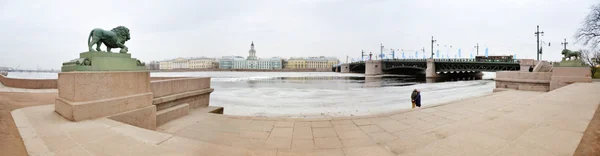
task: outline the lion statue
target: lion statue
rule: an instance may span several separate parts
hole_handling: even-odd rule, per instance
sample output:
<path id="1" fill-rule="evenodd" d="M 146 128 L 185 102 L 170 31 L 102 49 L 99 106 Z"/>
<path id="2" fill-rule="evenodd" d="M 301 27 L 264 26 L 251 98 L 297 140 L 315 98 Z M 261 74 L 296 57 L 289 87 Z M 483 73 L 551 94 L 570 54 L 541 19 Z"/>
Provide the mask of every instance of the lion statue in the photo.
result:
<path id="1" fill-rule="evenodd" d="M 104 30 L 100 28 L 96 28 L 91 31 L 89 36 L 88 39 L 88 45 L 89 51 L 101 51 L 100 47 L 103 43 L 105 44 L 107 48 L 106 52 L 111 52 L 111 48 L 120 48 L 120 53 L 127 53 L 128 51 L 128 47 L 124 45 L 126 41 L 130 40 L 130 36 L 129 29 L 123 26 L 119 26 L 115 28 L 114 28 L 110 31 Z M 95 50 L 91 47 L 95 44 L 97 45 L 96 50 Z"/>
<path id="2" fill-rule="evenodd" d="M 568 60 L 573 60 L 572 57 L 575 57 L 575 60 L 580 59 L 581 55 L 581 52 L 579 51 L 573 51 L 566 49 L 564 49 L 561 53 L 564 57 L 563 56 L 563 60 L 570 59 Z"/>

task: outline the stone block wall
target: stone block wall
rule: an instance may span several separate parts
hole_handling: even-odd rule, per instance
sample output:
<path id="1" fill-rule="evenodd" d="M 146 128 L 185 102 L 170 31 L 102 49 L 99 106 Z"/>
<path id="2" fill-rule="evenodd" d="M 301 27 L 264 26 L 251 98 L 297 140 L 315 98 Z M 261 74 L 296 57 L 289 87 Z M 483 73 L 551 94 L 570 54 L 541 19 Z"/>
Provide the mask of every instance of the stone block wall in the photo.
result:
<path id="1" fill-rule="evenodd" d="M 192 109 L 205 108 L 209 106 L 210 94 L 215 90 L 210 87 L 210 77 L 205 77 L 201 78 L 179 78 L 158 80 L 150 82 L 150 87 L 154 96 L 153 103 L 156 107 L 156 109 L 159 113 L 159 119 L 157 119 L 157 125 L 163 124 L 171 120 L 173 120 L 186 114 Z"/>
<path id="2" fill-rule="evenodd" d="M 510 71 L 500 71 L 496 73 L 496 88 L 505 88 L 518 90 L 535 91 L 549 91 L 550 87 L 550 80 L 553 73 L 547 72 L 532 72 Z"/>
<path id="3" fill-rule="evenodd" d="M 58 88 L 57 81 L 56 79 L 26 79 L 10 78 L 6 77 L 7 73 L 5 73 L 6 75 L 2 74 L 0 74 L 0 83 L 5 86 L 14 88 L 35 89 L 56 89 Z"/>
<path id="4" fill-rule="evenodd" d="M 554 67 L 551 73 L 553 74 L 551 80 L 552 78 L 550 85 L 550 90 L 553 90 L 573 83 L 578 82 L 592 82 L 591 72 L 590 67 Z"/>
<path id="5" fill-rule="evenodd" d="M 154 98 L 158 98 L 166 96 L 178 94 L 187 92 L 200 90 L 205 89 L 210 89 L 210 77 L 204 77 L 202 78 L 180 78 L 160 80 L 150 82 L 150 87 L 153 93 Z"/>
<path id="6" fill-rule="evenodd" d="M 551 67 L 548 62 L 539 62 L 538 65 L 534 70 L 541 71 L 550 71 L 548 72 L 536 72 L 508 71 L 504 71 L 496 72 L 496 88 L 503 88 L 520 90 L 535 91 L 550 91 L 573 83 L 580 82 L 591 82 L 591 72 L 589 67 Z"/>

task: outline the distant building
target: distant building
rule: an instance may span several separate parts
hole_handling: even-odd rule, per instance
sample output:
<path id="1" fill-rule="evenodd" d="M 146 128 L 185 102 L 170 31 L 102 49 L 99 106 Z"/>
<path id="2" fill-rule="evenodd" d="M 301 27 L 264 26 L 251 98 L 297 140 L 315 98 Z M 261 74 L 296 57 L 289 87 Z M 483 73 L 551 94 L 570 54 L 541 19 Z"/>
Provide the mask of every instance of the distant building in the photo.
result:
<path id="1" fill-rule="evenodd" d="M 159 69 L 162 70 L 168 70 L 172 69 L 171 66 L 171 61 L 163 61 L 159 62 Z"/>
<path id="2" fill-rule="evenodd" d="M 235 57 L 238 57 L 243 58 L 240 56 L 223 56 L 219 61 L 219 68 L 222 69 L 233 69 L 233 62 Z"/>
<path id="3" fill-rule="evenodd" d="M 284 59 L 282 59 L 282 69 L 289 69 L 287 68 L 288 64 L 288 60 Z"/>
<path id="4" fill-rule="evenodd" d="M 254 49 L 254 45 L 252 41 L 248 57 L 245 60 L 243 57 L 239 56 L 225 56 L 220 59 L 219 64 L 219 68 L 224 69 L 282 69 L 282 59 L 277 57 L 269 58 L 258 58 L 256 55 L 256 50 Z"/>
<path id="5" fill-rule="evenodd" d="M 151 70 L 159 70 L 159 65 L 160 65 L 158 61 L 152 61 L 147 64 L 146 65 L 146 69 Z"/>
<path id="6" fill-rule="evenodd" d="M 178 69 L 203 69 L 214 68 L 218 68 L 218 63 L 216 63 L 216 59 L 212 58 L 200 57 L 202 58 L 191 58 L 187 59 L 183 58 L 177 58 L 172 60 L 162 61 L 159 64 L 159 69 L 163 70 Z"/>
<path id="7" fill-rule="evenodd" d="M 8 67 L 0 67 L 0 71 L 6 72 L 7 71 L 11 69 Z"/>
<path id="8" fill-rule="evenodd" d="M 170 61 L 171 63 L 171 69 L 189 69 L 189 60 L 187 59 L 182 58 L 178 58 Z"/>
<path id="9" fill-rule="evenodd" d="M 218 68 L 218 66 L 214 66 L 216 65 L 213 63 L 217 61 L 213 58 L 198 58 L 194 59 L 190 59 L 189 62 L 189 68 L 192 69 L 201 69 L 214 68 Z"/>
<path id="10" fill-rule="evenodd" d="M 324 68 L 330 68 L 339 63 L 339 61 L 337 58 L 320 56 L 322 57 L 307 57 L 309 58 L 294 57 L 290 58 L 287 62 L 286 69 L 304 69 L 311 68 L 309 69 Z"/>

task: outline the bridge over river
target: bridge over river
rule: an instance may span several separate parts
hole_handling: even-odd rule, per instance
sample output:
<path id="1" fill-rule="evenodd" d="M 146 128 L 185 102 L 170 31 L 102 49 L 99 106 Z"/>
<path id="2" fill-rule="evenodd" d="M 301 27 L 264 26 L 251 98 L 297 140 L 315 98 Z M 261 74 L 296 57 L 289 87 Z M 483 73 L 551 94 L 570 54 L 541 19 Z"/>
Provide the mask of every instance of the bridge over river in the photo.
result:
<path id="1" fill-rule="evenodd" d="M 334 68 L 333 70 L 344 73 L 364 73 L 368 75 L 395 74 L 404 74 L 415 75 L 424 74 L 428 77 L 437 77 L 441 74 L 478 73 L 484 71 L 488 72 L 503 71 L 519 71 L 522 67 L 519 60 L 509 59 L 511 60 L 487 60 L 465 59 L 384 59 L 382 60 L 374 60 L 357 62 L 342 64 Z"/>

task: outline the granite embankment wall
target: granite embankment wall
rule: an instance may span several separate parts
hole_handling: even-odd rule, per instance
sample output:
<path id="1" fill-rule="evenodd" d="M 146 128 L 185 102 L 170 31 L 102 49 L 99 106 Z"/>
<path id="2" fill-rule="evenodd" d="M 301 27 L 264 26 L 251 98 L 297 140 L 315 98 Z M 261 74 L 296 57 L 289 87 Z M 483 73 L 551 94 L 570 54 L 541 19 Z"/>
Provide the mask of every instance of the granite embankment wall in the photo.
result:
<path id="1" fill-rule="evenodd" d="M 210 95 L 215 89 L 210 88 L 210 77 L 188 78 L 179 78 L 157 77 L 153 77 L 150 83 L 150 87 L 154 98 L 153 103 L 156 107 L 157 114 L 156 115 L 156 125 L 159 126 L 167 122 L 186 115 L 193 109 L 203 109 L 209 107 Z M 210 109 L 215 109 L 212 111 L 222 112 L 222 107 L 216 108 L 207 108 Z"/>
<path id="2" fill-rule="evenodd" d="M 8 78 L 6 73 L 2 73 L 1 75 L 0 73 L 0 83 L 5 86 L 15 88 L 36 89 L 57 89 L 57 80 L 55 79 L 26 79 L 12 78 Z"/>
<path id="3" fill-rule="evenodd" d="M 537 91 L 542 91 L 546 92 L 550 90 L 550 84 L 552 73 L 550 72 L 523 72 L 517 71 L 519 72 L 507 71 L 500 71 L 496 73 L 496 79 L 495 77 L 496 84 L 496 88 L 504 88 L 520 90 Z"/>

